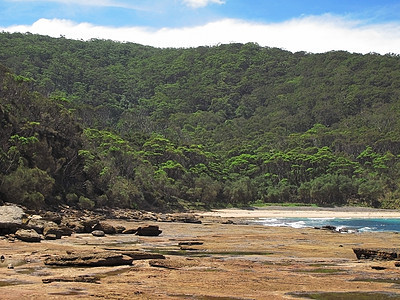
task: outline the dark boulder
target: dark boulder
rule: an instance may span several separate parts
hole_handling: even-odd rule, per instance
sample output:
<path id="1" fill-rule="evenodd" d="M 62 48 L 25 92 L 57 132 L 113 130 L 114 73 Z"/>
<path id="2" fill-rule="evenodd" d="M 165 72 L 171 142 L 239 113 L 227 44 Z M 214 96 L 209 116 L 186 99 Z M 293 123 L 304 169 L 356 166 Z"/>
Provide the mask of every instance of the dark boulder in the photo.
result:
<path id="1" fill-rule="evenodd" d="M 140 236 L 157 236 L 161 234 L 162 232 L 157 225 L 150 225 L 143 227 L 139 227 L 137 230 L 136 234 Z"/>
<path id="2" fill-rule="evenodd" d="M 321 229 L 325 230 L 336 231 L 336 227 L 331 225 L 326 225 L 321 227 L 323 228 Z"/>

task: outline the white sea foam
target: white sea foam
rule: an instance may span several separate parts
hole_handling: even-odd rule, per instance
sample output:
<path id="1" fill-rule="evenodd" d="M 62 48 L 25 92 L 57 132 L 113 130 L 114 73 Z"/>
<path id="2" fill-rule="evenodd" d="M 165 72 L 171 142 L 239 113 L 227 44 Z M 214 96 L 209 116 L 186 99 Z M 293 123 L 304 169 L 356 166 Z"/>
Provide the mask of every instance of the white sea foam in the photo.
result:
<path id="1" fill-rule="evenodd" d="M 275 227 L 310 228 L 328 226 L 335 226 L 337 231 L 346 232 L 363 232 L 367 231 L 371 232 L 380 231 L 387 231 L 400 232 L 400 219 L 385 219 L 353 218 L 259 218 L 251 221 L 255 223 L 271 227 Z"/>

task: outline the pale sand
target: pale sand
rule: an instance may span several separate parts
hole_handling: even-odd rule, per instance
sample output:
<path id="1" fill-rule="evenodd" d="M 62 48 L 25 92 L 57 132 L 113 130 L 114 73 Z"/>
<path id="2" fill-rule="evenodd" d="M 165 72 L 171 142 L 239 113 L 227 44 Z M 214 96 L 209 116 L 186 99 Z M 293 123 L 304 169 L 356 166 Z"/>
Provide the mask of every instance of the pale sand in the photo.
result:
<path id="1" fill-rule="evenodd" d="M 222 209 L 199 213 L 198 215 L 206 217 L 238 218 L 400 218 L 400 210 L 389 210 L 366 208 L 348 207 L 330 208 L 308 207 L 287 207 L 271 206 L 269 207 L 242 209 Z"/>

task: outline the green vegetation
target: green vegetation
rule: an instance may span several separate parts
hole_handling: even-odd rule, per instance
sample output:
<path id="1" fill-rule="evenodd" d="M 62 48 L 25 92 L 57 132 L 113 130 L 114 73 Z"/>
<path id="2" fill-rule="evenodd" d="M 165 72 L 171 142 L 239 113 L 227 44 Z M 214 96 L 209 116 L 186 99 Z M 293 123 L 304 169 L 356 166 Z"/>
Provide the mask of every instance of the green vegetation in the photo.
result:
<path id="1" fill-rule="evenodd" d="M 324 274 L 331 274 L 340 273 L 344 271 L 339 269 L 325 268 L 315 268 L 317 269 L 303 270 L 299 270 L 299 272 L 311 273 Z"/>
<path id="2" fill-rule="evenodd" d="M 16 202 L 33 208 L 64 203 L 87 209 L 99 207 L 124 207 L 159 210 L 204 207 L 244 206 L 253 203 L 280 203 L 316 205 L 357 205 L 394 208 L 400 207 L 400 57 L 396 55 L 354 54 L 338 51 L 323 54 L 295 53 L 251 44 L 234 44 L 186 49 L 160 49 L 129 43 L 120 43 L 103 40 L 79 41 L 28 34 L 0 33 L 0 201 Z"/>

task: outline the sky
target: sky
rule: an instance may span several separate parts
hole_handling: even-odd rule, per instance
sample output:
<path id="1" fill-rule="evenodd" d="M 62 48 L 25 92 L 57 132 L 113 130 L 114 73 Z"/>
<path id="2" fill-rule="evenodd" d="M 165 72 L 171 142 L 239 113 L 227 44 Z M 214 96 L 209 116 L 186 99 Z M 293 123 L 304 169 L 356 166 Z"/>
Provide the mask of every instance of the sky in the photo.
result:
<path id="1" fill-rule="evenodd" d="M 318 53 L 336 50 L 342 50 L 358 53 L 368 53 L 373 52 L 382 54 L 391 53 L 400 54 L 400 0 L 220 0 L 44 0 L 40 1 L 24 0 L 0 0 L 0 31 L 11 32 L 28 32 L 58 37 L 63 36 L 67 38 L 87 40 L 94 38 L 136 43 L 158 47 L 187 47 L 208 46 L 236 42 L 242 43 L 253 42 L 266 47 L 276 47 L 294 52 L 299 51 Z"/>

